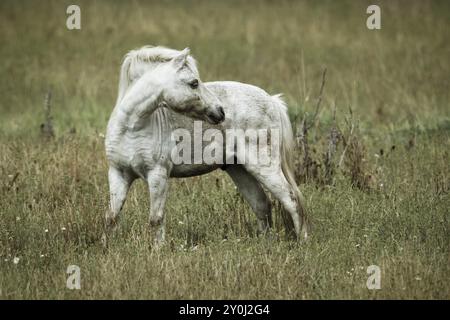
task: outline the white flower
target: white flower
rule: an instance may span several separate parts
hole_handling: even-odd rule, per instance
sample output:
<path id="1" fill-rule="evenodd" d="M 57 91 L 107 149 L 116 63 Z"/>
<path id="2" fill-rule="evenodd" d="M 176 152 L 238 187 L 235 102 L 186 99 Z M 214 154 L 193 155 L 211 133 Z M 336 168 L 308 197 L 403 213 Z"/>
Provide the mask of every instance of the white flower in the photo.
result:
<path id="1" fill-rule="evenodd" d="M 40 254 L 40 258 L 42 258 L 46 256 L 44 254 Z"/>
<path id="2" fill-rule="evenodd" d="M 20 260 L 20 258 L 18 257 L 14 257 L 13 262 L 14 264 L 18 264 Z"/>
<path id="3" fill-rule="evenodd" d="M 50 231 L 47 229 L 45 229 L 44 232 L 47 233 Z"/>
<path id="4" fill-rule="evenodd" d="M 62 226 L 61 231 L 66 231 L 66 229 L 67 228 L 63 227 Z"/>
<path id="5" fill-rule="evenodd" d="M 20 221 L 21 219 L 18 215 L 16 218 L 16 221 Z"/>

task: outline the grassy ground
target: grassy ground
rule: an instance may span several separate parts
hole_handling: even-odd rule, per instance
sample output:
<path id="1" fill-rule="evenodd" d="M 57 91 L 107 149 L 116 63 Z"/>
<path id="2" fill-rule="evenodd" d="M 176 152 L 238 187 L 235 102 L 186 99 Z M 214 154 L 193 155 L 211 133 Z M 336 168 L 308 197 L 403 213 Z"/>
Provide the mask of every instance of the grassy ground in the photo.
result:
<path id="1" fill-rule="evenodd" d="M 450 177 L 449 36 L 450 6 L 445 1 L 379 1 L 382 11 L 382 30 L 372 32 L 365 27 L 367 1 L 277 2 L 219 1 L 107 2 L 80 1 L 83 29 L 71 32 L 65 28 L 67 1 L 1 1 L 0 6 L 0 200 L 0 298 L 61 298 L 257 298 L 289 299 L 342 298 L 450 298 L 449 237 Z M 151 250 L 147 224 L 148 196 L 143 182 L 135 184 L 125 206 L 119 230 L 106 251 L 100 243 L 104 213 L 107 207 L 107 171 L 102 136 L 115 99 L 121 57 L 130 49 L 147 44 L 158 44 L 180 49 L 189 46 L 198 60 L 203 80 L 235 80 L 259 85 L 271 93 L 285 92 L 292 118 L 313 113 L 323 67 L 329 68 L 319 122 L 310 132 L 311 145 L 327 135 L 332 116 L 332 105 L 337 104 L 337 121 L 342 128 L 350 106 L 359 124 L 358 139 L 364 147 L 363 167 L 374 176 L 370 190 L 357 189 L 345 170 L 351 170 L 352 162 L 336 173 L 333 183 L 325 185 L 313 180 L 301 184 L 315 229 L 308 243 L 255 237 L 256 221 L 247 204 L 240 197 L 228 177 L 221 172 L 183 180 L 173 180 L 166 210 L 168 245 L 159 251 Z M 56 139 L 42 139 L 39 127 L 44 120 L 44 96 L 50 87 L 53 93 L 52 110 Z M 81 290 L 66 290 L 66 266 L 74 264 L 81 268 Z M 367 290 L 367 266 L 378 265 L 381 270 L 381 290 Z M 278 218 L 274 231 L 284 233 Z"/>

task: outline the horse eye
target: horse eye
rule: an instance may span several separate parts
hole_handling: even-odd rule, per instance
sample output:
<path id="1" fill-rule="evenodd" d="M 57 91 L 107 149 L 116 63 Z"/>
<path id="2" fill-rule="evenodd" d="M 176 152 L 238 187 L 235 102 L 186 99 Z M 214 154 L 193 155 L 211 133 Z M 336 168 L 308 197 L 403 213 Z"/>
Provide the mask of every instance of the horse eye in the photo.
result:
<path id="1" fill-rule="evenodd" d="M 189 85 L 192 89 L 196 89 L 198 87 L 199 83 L 197 79 L 192 80 L 190 83 L 189 81 Z"/>

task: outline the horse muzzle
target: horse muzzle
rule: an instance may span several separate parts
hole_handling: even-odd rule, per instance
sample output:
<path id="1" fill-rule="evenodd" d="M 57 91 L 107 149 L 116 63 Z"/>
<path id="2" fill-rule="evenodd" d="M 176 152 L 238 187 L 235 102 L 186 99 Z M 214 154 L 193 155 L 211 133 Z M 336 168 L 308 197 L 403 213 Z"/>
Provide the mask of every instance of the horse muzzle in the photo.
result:
<path id="1" fill-rule="evenodd" d="M 224 121 L 225 119 L 225 113 L 222 106 L 218 106 L 211 109 L 211 110 L 206 113 L 206 119 L 209 123 L 214 124 L 218 124 Z"/>

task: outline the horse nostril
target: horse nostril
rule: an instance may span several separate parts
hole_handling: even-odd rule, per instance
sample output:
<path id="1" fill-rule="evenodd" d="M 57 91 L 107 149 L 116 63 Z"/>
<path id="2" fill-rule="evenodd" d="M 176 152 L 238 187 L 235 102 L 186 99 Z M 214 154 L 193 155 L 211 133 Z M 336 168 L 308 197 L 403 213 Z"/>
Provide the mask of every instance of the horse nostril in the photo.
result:
<path id="1" fill-rule="evenodd" d="M 218 110 L 222 118 L 226 117 L 225 116 L 225 114 L 223 108 L 224 107 L 219 107 Z"/>

